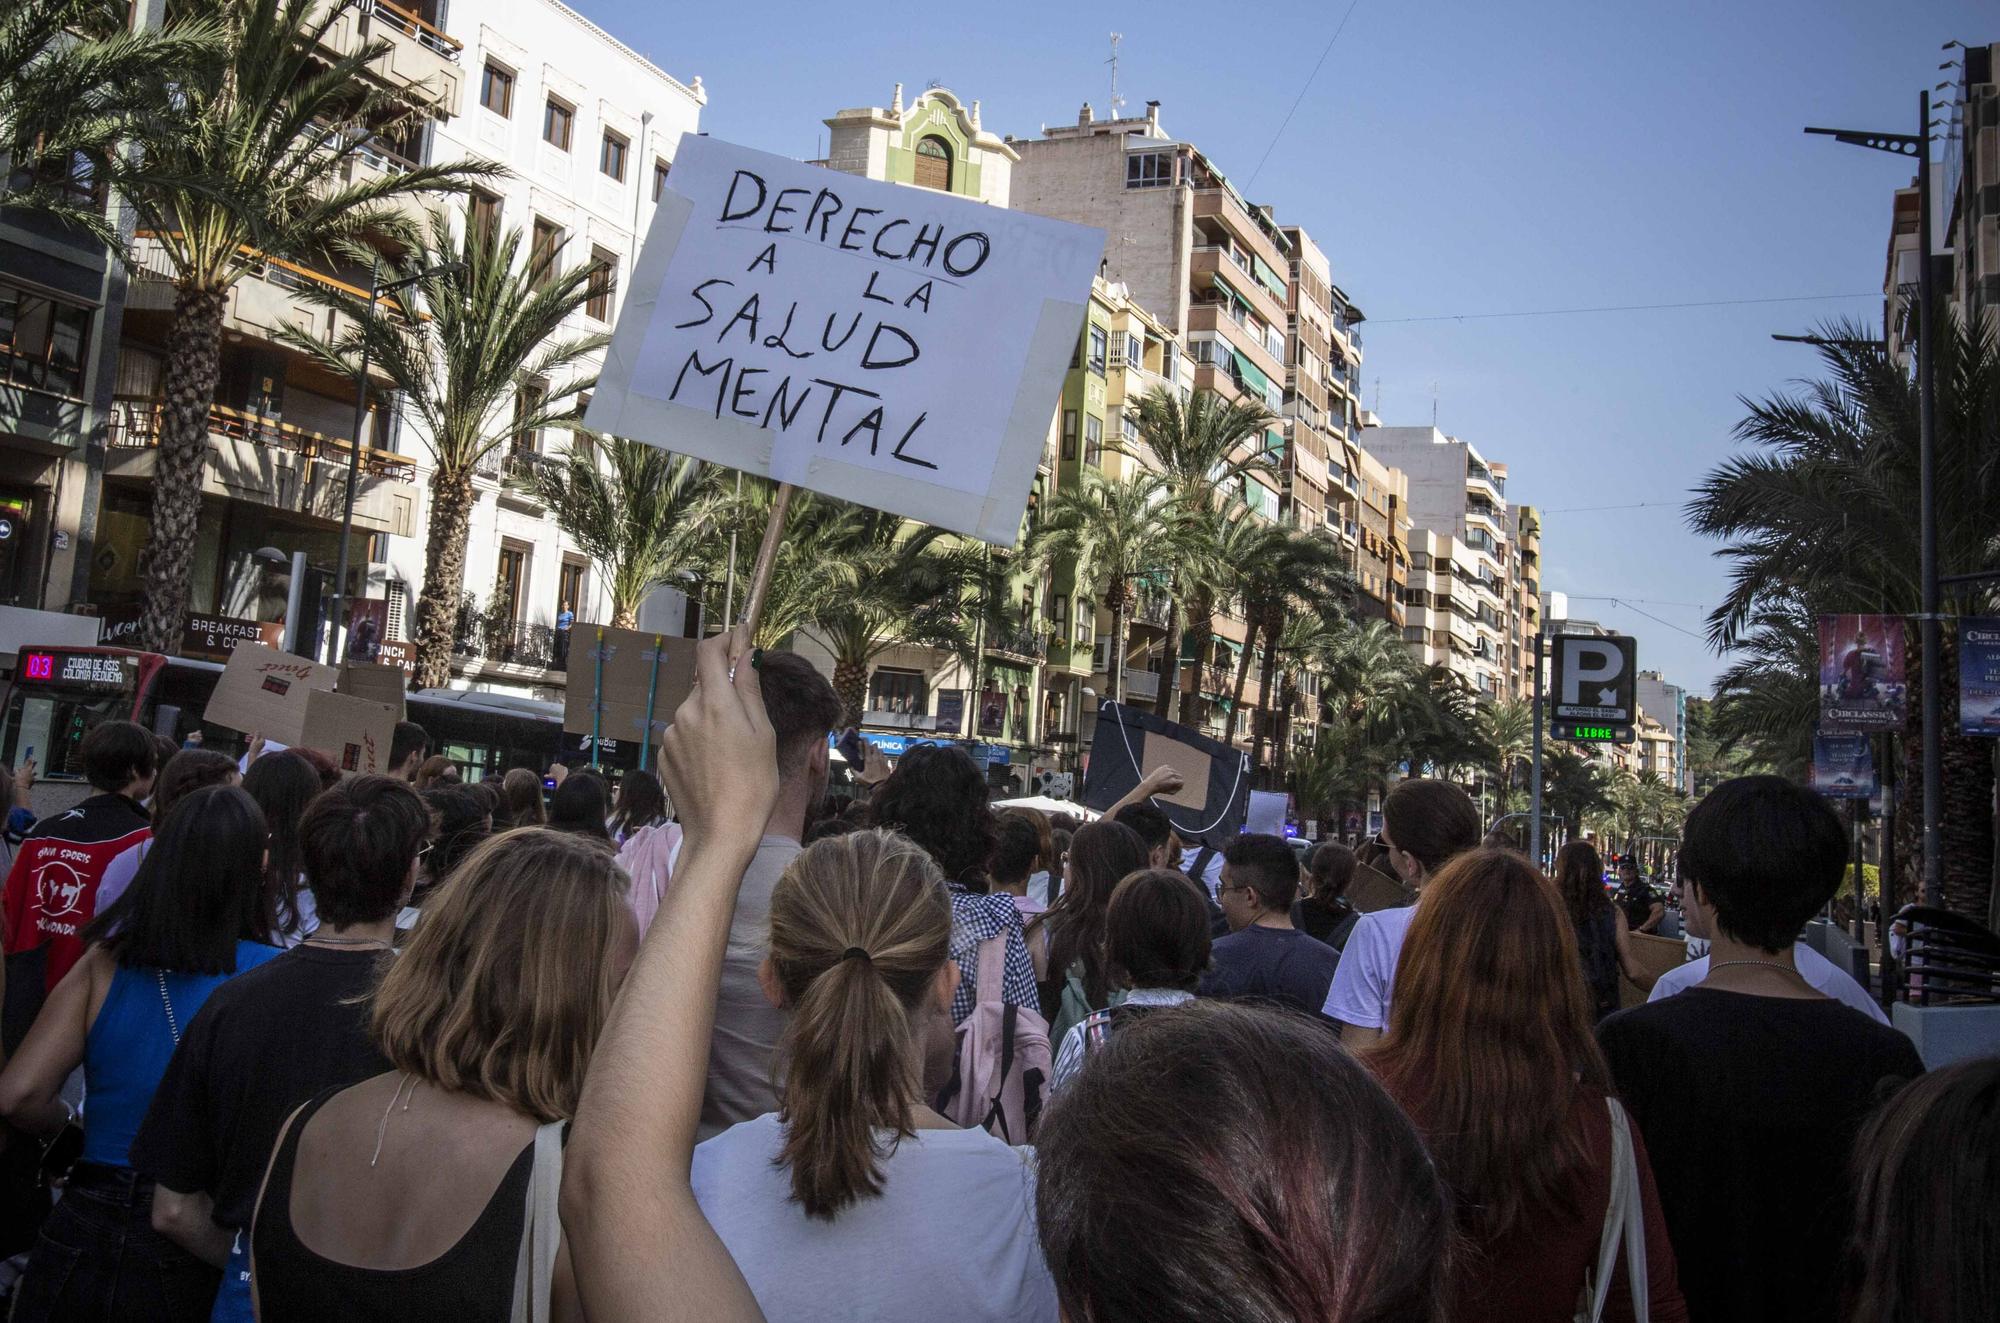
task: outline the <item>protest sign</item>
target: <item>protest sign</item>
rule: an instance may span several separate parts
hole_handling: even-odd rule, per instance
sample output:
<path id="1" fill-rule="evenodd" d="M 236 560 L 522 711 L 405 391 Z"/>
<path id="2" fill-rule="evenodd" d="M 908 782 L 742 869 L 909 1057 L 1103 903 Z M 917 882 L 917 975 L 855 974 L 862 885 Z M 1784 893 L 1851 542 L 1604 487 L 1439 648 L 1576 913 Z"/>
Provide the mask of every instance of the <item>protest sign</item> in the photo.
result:
<path id="1" fill-rule="evenodd" d="M 1968 735 L 2000 736 L 2000 617 L 1966 617 L 1959 620 L 1960 710 L 1961 732 Z"/>
<path id="2" fill-rule="evenodd" d="M 309 692 L 304 705 L 304 730 L 296 745 L 326 753 L 345 775 L 379 774 L 385 772 L 398 716 L 395 709 L 386 704 L 338 692 L 319 690 Z"/>
<path id="3" fill-rule="evenodd" d="M 1288 806 L 1288 796 L 1283 792 L 1254 790 L 1250 792 L 1245 830 L 1252 833 L 1283 836 Z"/>
<path id="4" fill-rule="evenodd" d="M 621 435 L 1008 546 L 1013 545 L 1103 248 L 1103 232 L 928 190 L 851 176 L 692 134 L 683 139 L 645 241 L 585 421 L 592 430 Z"/>
<path id="5" fill-rule="evenodd" d="M 1817 621 L 1820 656 L 1820 728 L 1831 733 L 1903 728 L 1907 688 L 1905 668 L 1904 625 L 1900 616 L 1864 615 L 1821 615 Z"/>
<path id="6" fill-rule="evenodd" d="M 1872 749 L 1869 735 L 1821 732 L 1814 735 L 1813 744 L 1812 788 L 1825 796 L 1837 798 L 1869 798 L 1876 790 L 1876 776 Z"/>
<path id="7" fill-rule="evenodd" d="M 388 705 L 395 712 L 397 720 L 403 720 L 405 713 L 405 672 L 400 666 L 386 663 L 349 661 L 341 667 L 337 685 L 337 692 Z"/>
<path id="8" fill-rule="evenodd" d="M 623 767 L 643 767 L 682 700 L 693 690 L 696 640 L 632 630 L 579 625 L 573 629 L 569 681 L 564 695 L 564 758 Z"/>
<path id="9" fill-rule="evenodd" d="M 1080 803 L 1103 812 L 1132 790 L 1145 772 L 1166 764 L 1175 768 L 1186 780 L 1181 792 L 1152 798 L 1185 841 L 1222 849 L 1236 838 L 1246 819 L 1249 791 L 1248 754 L 1150 712 L 1107 701 L 1099 706 L 1090 758 Z"/>
<path id="10" fill-rule="evenodd" d="M 259 644 L 240 640 L 229 654 L 228 662 L 206 707 L 205 721 L 247 734 L 259 734 L 280 745 L 291 746 L 303 743 L 309 693 L 334 688 L 337 676 L 336 668 Z"/>

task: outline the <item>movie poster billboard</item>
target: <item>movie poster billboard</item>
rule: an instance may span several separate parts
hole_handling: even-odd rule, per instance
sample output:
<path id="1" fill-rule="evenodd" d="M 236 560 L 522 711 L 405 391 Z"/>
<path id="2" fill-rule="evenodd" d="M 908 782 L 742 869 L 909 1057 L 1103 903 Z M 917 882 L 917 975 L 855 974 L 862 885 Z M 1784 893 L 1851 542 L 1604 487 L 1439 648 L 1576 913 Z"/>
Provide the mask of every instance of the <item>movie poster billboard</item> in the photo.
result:
<path id="1" fill-rule="evenodd" d="M 1875 794 L 1877 787 L 1871 739 L 1867 734 L 1823 733 L 1815 734 L 1813 745 L 1812 787 L 1819 793 L 1831 798 L 1868 799 Z"/>
<path id="2" fill-rule="evenodd" d="M 1959 673 L 1961 730 L 1965 735 L 2000 736 L 2000 617 L 1965 617 L 1959 621 Z"/>
<path id="3" fill-rule="evenodd" d="M 1907 687 L 1904 622 L 1900 616 L 1858 614 L 1820 616 L 1817 624 L 1820 655 L 1820 728 L 1830 733 L 1901 729 L 1905 722 Z"/>

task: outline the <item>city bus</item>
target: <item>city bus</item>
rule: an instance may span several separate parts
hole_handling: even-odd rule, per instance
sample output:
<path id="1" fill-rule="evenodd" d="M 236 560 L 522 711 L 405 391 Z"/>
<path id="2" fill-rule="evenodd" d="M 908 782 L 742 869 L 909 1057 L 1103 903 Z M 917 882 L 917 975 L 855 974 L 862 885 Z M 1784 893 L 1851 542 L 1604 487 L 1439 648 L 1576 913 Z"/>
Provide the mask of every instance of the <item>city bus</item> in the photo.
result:
<path id="1" fill-rule="evenodd" d="M 223 664 L 108 646 L 19 647 L 12 682 L 0 712 L 0 762 L 12 768 L 32 755 L 40 769 L 33 808 L 39 815 L 58 811 L 88 796 L 77 751 L 89 729 L 106 720 L 132 720 L 179 745 L 200 730 L 204 747 L 239 755 L 247 745 L 246 733 L 204 725 L 203 717 Z M 542 772 L 563 757 L 561 704 L 514 695 L 451 690 L 424 690 L 407 694 L 407 716 L 430 733 L 435 751 L 450 758 L 468 782 L 501 775 L 518 766 Z"/>

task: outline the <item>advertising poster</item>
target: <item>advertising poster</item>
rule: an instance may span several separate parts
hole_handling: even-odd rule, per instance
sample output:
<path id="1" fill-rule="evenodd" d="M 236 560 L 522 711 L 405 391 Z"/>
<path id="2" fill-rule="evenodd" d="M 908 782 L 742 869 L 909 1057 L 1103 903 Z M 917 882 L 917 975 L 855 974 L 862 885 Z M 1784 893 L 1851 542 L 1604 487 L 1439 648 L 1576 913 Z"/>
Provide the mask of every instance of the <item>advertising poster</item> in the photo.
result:
<path id="1" fill-rule="evenodd" d="M 361 663 L 373 663 L 381 660 L 381 649 L 387 634 L 388 604 L 386 599 L 364 599 L 349 599 L 347 606 L 347 630 L 344 660 Z"/>
<path id="2" fill-rule="evenodd" d="M 1815 735 L 1813 746 L 1812 788 L 1830 798 L 1869 799 L 1877 789 L 1872 746 L 1868 735 L 1823 732 Z"/>
<path id="3" fill-rule="evenodd" d="M 935 702 L 934 729 L 941 733 L 957 735 L 962 731 L 964 721 L 965 693 L 964 689 L 948 688 L 937 690 Z"/>
<path id="4" fill-rule="evenodd" d="M 1963 734 L 1981 736 L 2000 736 L 2000 617 L 1966 617 L 1959 621 L 1960 720 Z"/>
<path id="5" fill-rule="evenodd" d="M 1907 696 L 1904 620 L 1900 617 L 1883 615 L 1823 615 L 1817 620 L 1820 657 L 1820 729 L 1829 732 L 1852 732 L 1903 728 Z"/>

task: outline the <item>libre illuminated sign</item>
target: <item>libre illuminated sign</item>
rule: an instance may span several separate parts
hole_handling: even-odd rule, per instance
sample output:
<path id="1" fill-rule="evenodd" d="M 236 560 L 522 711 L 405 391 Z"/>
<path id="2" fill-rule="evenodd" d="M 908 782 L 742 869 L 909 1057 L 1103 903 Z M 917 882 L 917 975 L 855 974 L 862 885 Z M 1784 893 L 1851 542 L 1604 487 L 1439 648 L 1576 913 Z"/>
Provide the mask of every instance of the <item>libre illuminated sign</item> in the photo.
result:
<path id="1" fill-rule="evenodd" d="M 1565 740 L 1628 743 L 1633 739 L 1632 728 L 1590 723 L 1556 721 L 1551 723 L 1551 734 L 1553 738 Z"/>

